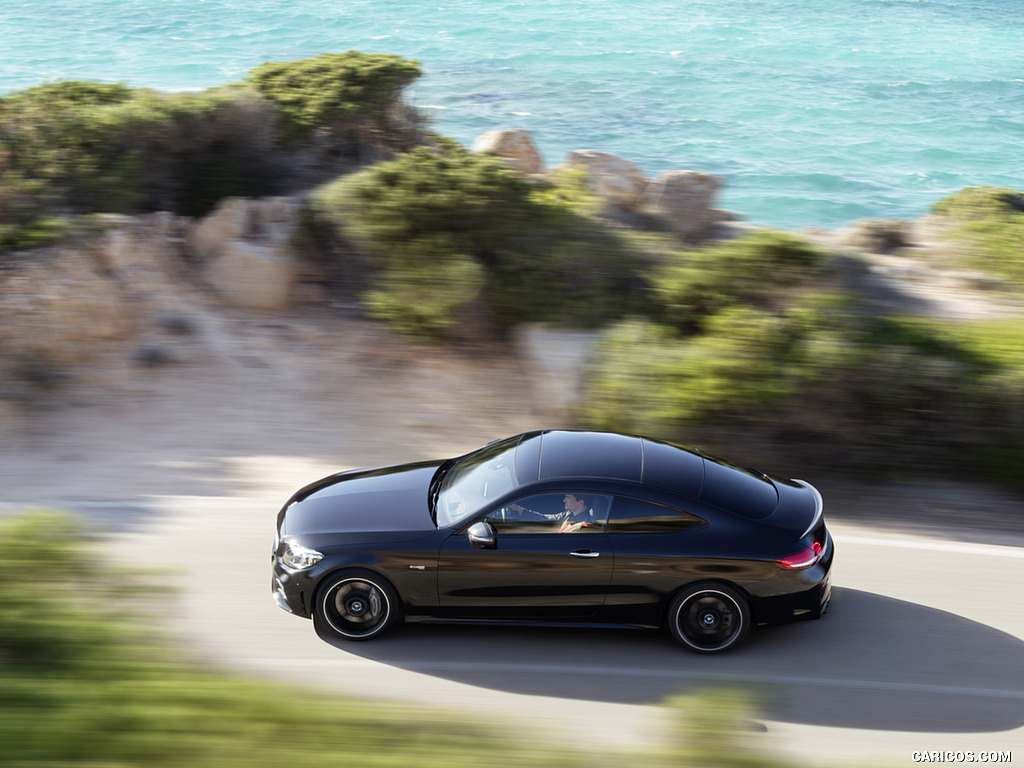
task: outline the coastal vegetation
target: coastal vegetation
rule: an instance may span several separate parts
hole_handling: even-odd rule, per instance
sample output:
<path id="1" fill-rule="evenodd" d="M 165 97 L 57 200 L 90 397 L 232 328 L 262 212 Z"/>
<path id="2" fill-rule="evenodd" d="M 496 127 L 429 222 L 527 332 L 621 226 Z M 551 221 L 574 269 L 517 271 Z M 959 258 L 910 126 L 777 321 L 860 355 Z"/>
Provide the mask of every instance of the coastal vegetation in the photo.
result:
<path id="1" fill-rule="evenodd" d="M 280 63 L 267 62 L 249 72 L 246 82 L 278 107 L 289 129 L 297 133 L 307 133 L 326 125 L 356 121 L 373 126 L 379 125 L 381 115 L 399 103 L 402 91 L 422 74 L 418 62 L 386 54 L 367 54 L 351 51 L 344 54 L 324 54 L 310 59 Z"/>
<path id="2" fill-rule="evenodd" d="M 283 685 L 248 680 L 195 663 L 167 644 L 166 637 L 149 629 L 170 604 L 145 573 L 127 573 L 107 565 L 96 540 L 78 519 L 56 513 L 39 512 L 0 519 L 0 627 L 0 753 L 6 766 L 188 766 L 203 767 L 361 765 L 380 767 L 533 766 L 537 768 L 620 764 L 626 756 L 611 753 L 603 757 L 533 740 L 516 739 L 478 719 L 441 710 L 340 699 Z M 722 766 L 783 765 L 769 756 L 758 755 L 744 742 L 742 725 L 750 715 L 749 698 L 736 692 L 720 691 L 680 696 L 668 703 L 676 714 L 670 741 L 629 754 L 629 763 L 644 768 L 696 763 Z M 46 552 L 45 585 L 39 579 L 39 556 Z"/>
<path id="3" fill-rule="evenodd" d="M 328 170 L 354 166 L 378 150 L 402 150 L 419 141 L 418 127 L 399 103 L 399 92 L 419 74 L 418 63 L 395 56 L 349 52 L 256 67 L 243 82 L 195 93 L 166 93 L 114 84 L 71 81 L 48 83 L 0 98 L 0 250 L 31 248 L 58 239 L 81 217 L 96 213 L 134 213 L 164 209 L 188 216 L 204 215 L 223 197 L 280 194 L 307 180 L 296 178 L 293 169 L 316 159 Z M 328 157 L 316 157 L 317 130 L 329 133 Z"/>
<path id="4" fill-rule="evenodd" d="M 934 206 L 935 212 L 950 220 L 954 224 L 946 236 L 956 247 L 961 261 L 967 266 L 988 271 L 1009 280 L 1019 287 L 1024 287 L 1024 193 L 1014 189 L 986 186 L 965 189 L 940 201 Z"/>
<path id="5" fill-rule="evenodd" d="M 752 455 L 761 446 L 783 445 L 807 461 L 839 462 L 847 469 L 874 471 L 964 471 L 1005 482 L 1019 483 L 1018 468 L 1024 459 L 1024 330 L 1017 319 L 955 323 L 914 315 L 878 315 L 867 306 L 863 296 L 843 290 L 827 253 L 800 236 L 762 231 L 740 239 L 681 252 L 651 273 L 649 312 L 611 326 L 603 338 L 589 383 L 583 417 L 590 426 L 654 435 L 669 439 L 742 445 Z M 756 458 L 770 467 L 770 455 Z"/>
<path id="6" fill-rule="evenodd" d="M 430 339 L 481 337 L 481 333 L 499 335 L 518 323 L 528 321 L 571 321 L 579 325 L 595 325 L 622 314 L 636 297 L 629 287 L 634 268 L 627 249 L 612 230 L 589 212 L 595 205 L 578 178 L 568 175 L 543 187 L 528 181 L 495 157 L 473 154 L 451 141 L 441 141 L 436 147 L 421 148 L 322 187 L 311 198 L 312 223 L 329 227 L 341 259 L 353 249 L 369 256 L 377 279 L 364 297 L 368 311 L 403 334 Z"/>
<path id="7" fill-rule="evenodd" d="M 1011 320 L 956 323 L 918 316 L 881 315 L 842 282 L 836 254 L 798 234 L 766 231 L 711 244 L 689 242 L 645 218 L 608 215 L 580 172 L 554 170 L 541 179 L 524 177 L 495 157 L 470 152 L 453 141 L 424 130 L 423 120 L 401 101 L 402 91 L 420 75 L 419 63 L 387 55 L 350 52 L 257 67 L 241 82 L 197 93 L 169 94 L 112 83 L 53 82 L 0 98 L 0 257 L 89 229 L 93 214 L 168 210 L 183 216 L 202 216 L 227 196 L 255 197 L 303 190 L 305 194 L 301 247 L 329 275 L 345 275 L 347 289 L 365 312 L 399 333 L 433 341 L 485 343 L 508 338 L 518 324 L 546 320 L 604 331 L 578 417 L 582 425 L 639 432 L 684 442 L 773 441 L 805 447 L 812 456 L 858 468 L 966 469 L 1016 483 L 1024 453 L 1024 329 Z M 1018 190 L 983 187 L 964 190 L 936 203 L 935 215 L 945 223 L 944 263 L 993 274 L 1004 292 L 1024 289 L 1024 196 Z"/>

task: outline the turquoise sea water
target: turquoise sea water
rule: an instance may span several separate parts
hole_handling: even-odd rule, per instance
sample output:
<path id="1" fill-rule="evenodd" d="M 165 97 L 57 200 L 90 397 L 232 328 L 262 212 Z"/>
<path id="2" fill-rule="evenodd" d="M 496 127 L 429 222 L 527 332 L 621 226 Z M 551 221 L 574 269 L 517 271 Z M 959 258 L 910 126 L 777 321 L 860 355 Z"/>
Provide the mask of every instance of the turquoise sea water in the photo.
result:
<path id="1" fill-rule="evenodd" d="M 962 187 L 989 184 L 1024 189 L 1024 0 L 443 0 L 4 0 L 0 5 L 0 94 L 56 79 L 104 80 L 169 90 L 204 88 L 241 79 L 256 64 L 351 50 L 386 52 L 420 60 L 425 73 L 406 96 L 432 116 L 436 129 L 467 144 L 487 129 L 528 128 L 549 165 L 558 164 L 572 149 L 600 149 L 631 159 L 649 176 L 671 169 L 694 169 L 723 176 L 727 183 L 718 203 L 761 225 L 834 227 L 858 218 L 923 215 L 931 203 Z"/>

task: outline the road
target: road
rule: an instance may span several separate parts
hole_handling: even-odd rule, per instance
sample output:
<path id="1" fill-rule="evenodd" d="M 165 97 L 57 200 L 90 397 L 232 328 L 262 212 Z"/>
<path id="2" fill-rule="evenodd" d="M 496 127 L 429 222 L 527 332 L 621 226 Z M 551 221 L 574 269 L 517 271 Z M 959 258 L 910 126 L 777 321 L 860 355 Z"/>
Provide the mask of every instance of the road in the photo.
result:
<path id="1" fill-rule="evenodd" d="M 1024 538 L 977 528 L 922 528 L 921 520 L 1021 518 L 1019 499 L 984 495 L 939 484 L 890 486 L 861 496 L 821 485 L 837 546 L 832 609 L 822 620 L 754 632 L 743 646 L 719 657 L 685 653 L 659 632 L 411 625 L 375 642 L 334 646 L 316 637 L 310 622 L 285 614 L 271 601 L 269 559 L 276 510 L 295 488 L 331 471 L 456 454 L 495 438 L 560 422 L 531 401 L 522 366 L 514 361 L 468 359 L 387 346 L 362 326 L 345 329 L 283 321 L 260 327 L 243 317 L 187 341 L 188 362 L 147 375 L 115 366 L 78 379 L 72 396 L 37 412 L 0 435 L 0 507 L 53 506 L 77 509 L 112 528 L 111 559 L 162 568 L 162 581 L 178 590 L 166 603 L 162 624 L 198 657 L 309 688 L 355 696 L 427 704 L 507 730 L 601 748 L 662 738 L 667 717 L 657 704 L 669 695 L 719 685 L 750 689 L 758 706 L 747 736 L 755 743 L 814 765 L 878 758 L 889 765 L 910 764 L 913 751 L 1008 751 L 1024 759 Z M 913 517 L 914 533 L 902 532 L 892 508 Z"/>
<path id="2" fill-rule="evenodd" d="M 272 603 L 268 587 L 272 508 L 267 498 L 167 497 L 149 500 L 147 522 L 118 535 L 111 545 L 127 559 L 166 566 L 180 592 L 169 622 L 187 646 L 199 648 L 205 657 L 271 677 L 345 694 L 452 708 L 470 717 L 550 738 L 617 743 L 658 738 L 664 714 L 652 706 L 671 694 L 717 685 L 753 690 L 759 709 L 752 740 L 809 762 L 879 758 L 893 765 L 908 762 L 914 750 L 1017 751 L 1024 758 L 1024 616 L 1018 596 L 1024 592 L 1024 548 L 971 543 L 877 531 L 848 524 L 832 524 L 837 545 L 834 600 L 829 614 L 820 621 L 756 631 L 739 650 L 707 658 L 680 651 L 663 633 L 639 631 L 408 625 L 377 642 L 332 645 L 316 636 L 310 622 L 286 614 Z"/>

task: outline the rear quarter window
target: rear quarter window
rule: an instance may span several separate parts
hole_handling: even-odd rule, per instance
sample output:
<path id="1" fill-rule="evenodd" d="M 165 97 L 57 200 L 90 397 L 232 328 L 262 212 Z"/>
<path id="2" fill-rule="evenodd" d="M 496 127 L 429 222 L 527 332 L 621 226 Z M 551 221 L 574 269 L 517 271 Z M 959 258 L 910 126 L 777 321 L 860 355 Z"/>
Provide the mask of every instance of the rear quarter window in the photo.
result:
<path id="1" fill-rule="evenodd" d="M 685 531 L 704 525 L 704 520 L 684 511 L 643 500 L 626 497 L 615 497 L 607 526 L 608 533 L 671 533 Z"/>

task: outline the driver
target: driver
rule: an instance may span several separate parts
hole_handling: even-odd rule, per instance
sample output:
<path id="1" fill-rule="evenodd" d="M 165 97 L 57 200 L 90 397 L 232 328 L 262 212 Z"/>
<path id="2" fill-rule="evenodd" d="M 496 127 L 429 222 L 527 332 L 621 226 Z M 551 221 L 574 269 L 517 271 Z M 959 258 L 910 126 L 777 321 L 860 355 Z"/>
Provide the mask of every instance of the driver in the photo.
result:
<path id="1" fill-rule="evenodd" d="M 563 498 L 564 511 L 562 513 L 546 514 L 527 509 L 515 503 L 509 506 L 510 510 L 517 512 L 529 512 L 540 518 L 560 523 L 559 532 L 578 532 L 588 528 L 601 528 L 598 523 L 594 522 L 591 507 L 588 500 L 584 495 L 568 493 Z"/>

